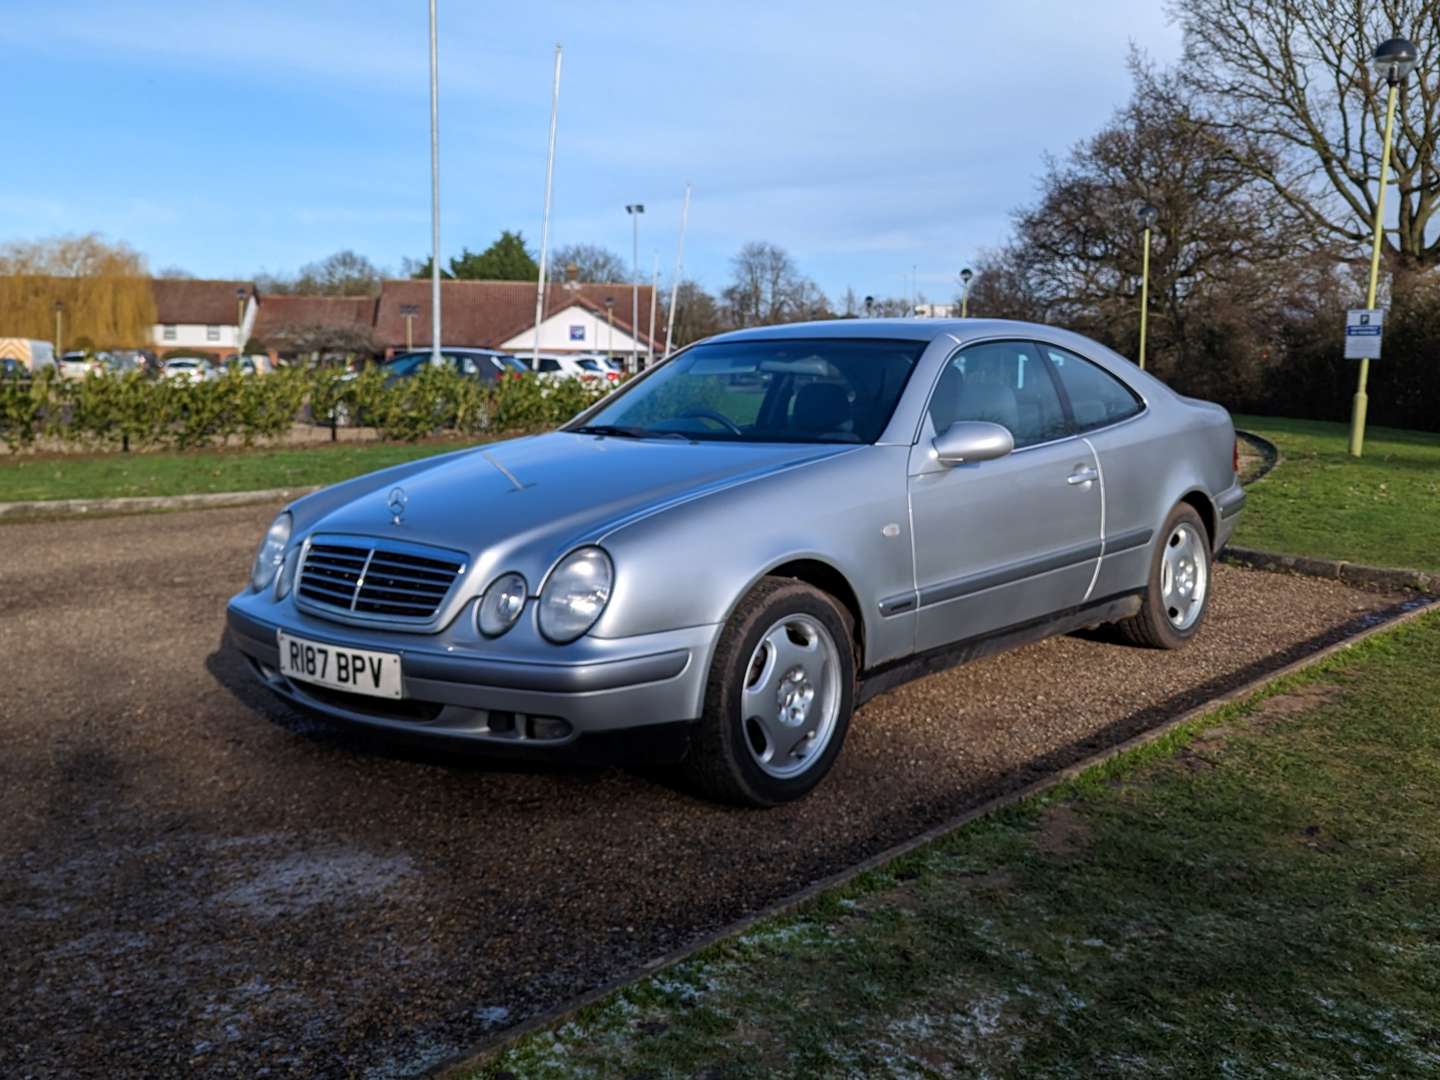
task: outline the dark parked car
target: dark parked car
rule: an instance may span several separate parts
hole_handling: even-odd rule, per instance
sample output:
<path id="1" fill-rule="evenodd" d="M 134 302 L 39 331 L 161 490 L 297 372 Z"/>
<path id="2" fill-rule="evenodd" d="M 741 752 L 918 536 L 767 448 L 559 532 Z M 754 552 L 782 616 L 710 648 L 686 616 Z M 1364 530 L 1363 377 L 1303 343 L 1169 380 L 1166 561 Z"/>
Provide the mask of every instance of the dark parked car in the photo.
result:
<path id="1" fill-rule="evenodd" d="M 441 354 L 460 374 L 489 382 L 495 381 L 506 375 L 517 376 L 530 373 L 525 364 L 513 356 L 496 350 L 446 348 Z M 388 385 L 399 379 L 414 376 L 431 361 L 431 353 L 427 350 L 399 354 L 383 365 Z"/>
<path id="2" fill-rule="evenodd" d="M 0 378 L 7 379 L 18 379 L 27 380 L 32 377 L 28 367 L 21 361 L 12 357 L 0 357 Z"/>

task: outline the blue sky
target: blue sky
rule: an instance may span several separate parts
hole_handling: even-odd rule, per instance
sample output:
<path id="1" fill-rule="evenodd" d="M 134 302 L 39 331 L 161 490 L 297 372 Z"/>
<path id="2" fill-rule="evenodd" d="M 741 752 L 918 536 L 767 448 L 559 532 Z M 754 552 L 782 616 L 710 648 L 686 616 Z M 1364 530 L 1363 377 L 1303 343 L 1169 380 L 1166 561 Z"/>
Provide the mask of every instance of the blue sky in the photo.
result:
<path id="1" fill-rule="evenodd" d="M 836 300 L 845 291 L 904 296 L 915 265 L 922 294 L 948 300 L 957 269 L 1007 234 L 1009 211 L 1032 198 L 1044 153 L 1061 153 L 1103 123 L 1128 94 L 1125 54 L 1132 41 L 1162 63 L 1177 58 L 1181 37 L 1155 0 L 1091 5 L 1058 0 L 766 3 L 487 3 L 440 0 L 442 255 L 483 247 L 504 227 L 539 241 L 553 45 L 565 45 L 552 239 L 600 243 L 630 257 L 626 202 L 644 202 L 639 254 L 646 274 L 657 252 L 666 277 L 672 267 L 684 183 L 694 182 L 685 273 L 716 289 L 726 280 L 729 257 L 748 239 L 776 241 Z M 0 183 L 0 241 L 95 230 L 142 250 L 154 268 L 176 265 L 202 277 L 289 271 L 341 248 L 353 248 L 392 270 L 429 247 L 427 2 L 58 2 L 0 1 L 7 42 L 5 127 L 11 147 Z"/>

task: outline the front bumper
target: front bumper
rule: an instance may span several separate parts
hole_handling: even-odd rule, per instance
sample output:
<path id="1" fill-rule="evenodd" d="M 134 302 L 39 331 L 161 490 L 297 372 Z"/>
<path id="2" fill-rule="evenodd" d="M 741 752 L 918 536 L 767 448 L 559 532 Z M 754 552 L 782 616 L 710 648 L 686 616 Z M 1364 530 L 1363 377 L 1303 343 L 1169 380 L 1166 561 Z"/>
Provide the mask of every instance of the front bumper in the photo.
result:
<path id="1" fill-rule="evenodd" d="M 513 750 L 553 750 L 602 740 L 588 737 L 631 734 L 647 742 L 661 727 L 685 729 L 654 736 L 657 744 L 675 742 L 681 754 L 690 724 L 701 715 L 707 671 L 718 627 L 708 625 L 625 639 L 584 639 L 561 647 L 540 639 L 524 619 L 504 637 L 487 641 L 473 629 L 473 605 L 468 605 L 450 627 L 437 634 L 415 634 L 337 624 L 305 613 L 288 601 L 271 601 L 268 592 L 239 594 L 227 605 L 228 640 L 243 654 L 262 683 L 286 700 L 336 719 L 422 741 Z M 400 654 L 404 697 L 397 701 L 339 692 L 280 674 L 277 629 L 331 646 L 380 650 Z"/>

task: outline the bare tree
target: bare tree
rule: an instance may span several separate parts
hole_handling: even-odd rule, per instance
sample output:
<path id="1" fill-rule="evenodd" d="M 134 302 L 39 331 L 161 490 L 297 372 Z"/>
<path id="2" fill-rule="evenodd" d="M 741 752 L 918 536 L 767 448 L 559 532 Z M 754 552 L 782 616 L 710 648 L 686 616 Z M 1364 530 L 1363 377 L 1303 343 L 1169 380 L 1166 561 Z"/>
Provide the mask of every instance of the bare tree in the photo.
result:
<path id="1" fill-rule="evenodd" d="M 1205 120 L 1219 150 L 1268 187 L 1316 234 L 1357 247 L 1370 239 L 1375 209 L 1386 95 L 1385 81 L 1370 69 L 1374 46 L 1395 35 L 1412 36 L 1420 49 L 1417 70 L 1400 88 L 1392 180 L 1398 190 L 1396 227 L 1387 230 L 1386 247 L 1409 270 L 1440 264 L 1440 232 L 1435 219 L 1440 189 L 1440 2 L 1425 0 L 1172 0 L 1173 11 L 1185 31 L 1187 81 L 1203 95 L 1211 114 Z"/>
<path id="2" fill-rule="evenodd" d="M 293 278 L 262 273 L 255 277 L 262 293 L 310 295 L 353 296 L 374 295 L 378 293 L 384 273 L 364 256 L 347 249 L 331 255 L 324 259 L 302 266 L 297 276 Z"/>
<path id="3" fill-rule="evenodd" d="M 1104 129 L 1076 147 L 1064 162 L 1050 162 L 1043 178 L 1040 203 L 1016 214 L 1017 243 L 986 258 L 970 300 L 972 314 L 1014 315 L 1071 326 L 1133 355 L 1137 333 L 1142 244 L 1135 212 L 1148 203 L 1160 214 L 1152 239 L 1151 277 L 1152 331 L 1156 351 L 1184 367 L 1197 342 L 1192 299 L 1243 287 L 1251 306 L 1267 304 L 1289 278 L 1288 269 L 1311 250 L 1302 216 L 1287 200 L 1237 161 L 1238 152 L 1210 127 L 1176 76 L 1152 71 L 1136 61 L 1133 98 Z"/>
<path id="4" fill-rule="evenodd" d="M 725 328 L 719 308 L 715 300 L 702 286 L 691 280 L 685 280 L 678 285 L 676 300 L 676 316 L 674 326 L 674 344 L 678 347 L 720 332 Z"/>
<path id="5" fill-rule="evenodd" d="M 761 241 L 747 243 L 732 260 L 732 281 L 723 291 L 727 317 L 734 326 L 741 327 L 828 317 L 830 313 L 826 297 L 813 282 L 801 275 L 788 253 L 776 245 Z"/>
<path id="6" fill-rule="evenodd" d="M 573 266 L 576 271 L 575 280 L 586 283 L 620 283 L 629 281 L 633 271 L 621 256 L 599 245 L 579 243 L 557 248 L 552 255 L 548 275 L 551 281 L 562 282 L 568 279 L 568 269 Z"/>

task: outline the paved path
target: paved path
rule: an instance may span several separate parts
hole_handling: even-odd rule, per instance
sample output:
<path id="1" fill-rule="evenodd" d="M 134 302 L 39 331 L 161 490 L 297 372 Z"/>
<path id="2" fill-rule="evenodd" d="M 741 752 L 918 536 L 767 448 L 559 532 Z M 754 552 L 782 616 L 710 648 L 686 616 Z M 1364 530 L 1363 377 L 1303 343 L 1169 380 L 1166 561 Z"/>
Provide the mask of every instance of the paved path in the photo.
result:
<path id="1" fill-rule="evenodd" d="M 1189 650 L 1165 655 L 1079 637 L 1052 640 L 911 685 L 874 701 L 859 714 L 835 774 L 805 803 L 763 813 L 716 808 L 668 785 L 666 776 L 459 761 L 389 748 L 297 714 L 254 687 L 234 655 L 220 649 L 224 600 L 241 585 L 272 506 L 161 515 L 0 525 L 0 999 L 0 1076 L 259 1075 L 411 1075 L 492 1031 L 656 956 L 1007 788 L 1012 788 L 1287 659 L 1388 599 L 1339 584 L 1218 567 L 1212 620 Z"/>

